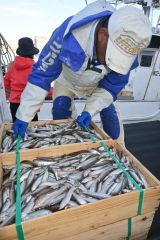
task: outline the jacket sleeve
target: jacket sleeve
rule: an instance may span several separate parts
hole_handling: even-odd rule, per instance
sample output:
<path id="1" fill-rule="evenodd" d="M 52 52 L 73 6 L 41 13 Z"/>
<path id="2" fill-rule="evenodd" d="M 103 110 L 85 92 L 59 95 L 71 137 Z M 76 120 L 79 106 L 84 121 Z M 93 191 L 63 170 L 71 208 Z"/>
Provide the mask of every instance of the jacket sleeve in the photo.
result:
<path id="1" fill-rule="evenodd" d="M 58 28 L 54 31 L 51 37 L 48 42 L 43 49 L 39 57 L 38 61 L 34 64 L 32 68 L 32 72 L 29 77 L 29 80 L 21 96 L 21 103 L 17 111 L 16 116 L 19 119 L 26 122 L 30 122 L 34 116 L 35 114 L 41 106 L 45 98 L 46 97 L 51 85 L 51 82 L 55 80 L 60 74 L 62 70 L 62 64 L 59 58 L 59 54 L 61 50 L 62 46 L 63 38 L 64 33 L 69 21 L 70 21 L 71 17 L 70 17 Z"/>
<path id="2" fill-rule="evenodd" d="M 110 105 L 111 104 L 117 99 L 117 96 L 119 93 L 125 86 L 128 82 L 131 69 L 132 70 L 138 66 L 137 59 L 136 59 L 127 75 L 123 75 L 112 71 L 100 81 L 98 86 L 94 91 L 91 96 L 91 97 L 88 98 L 86 104 L 84 111 L 88 111 L 91 115 L 92 116 L 99 112 Z"/>

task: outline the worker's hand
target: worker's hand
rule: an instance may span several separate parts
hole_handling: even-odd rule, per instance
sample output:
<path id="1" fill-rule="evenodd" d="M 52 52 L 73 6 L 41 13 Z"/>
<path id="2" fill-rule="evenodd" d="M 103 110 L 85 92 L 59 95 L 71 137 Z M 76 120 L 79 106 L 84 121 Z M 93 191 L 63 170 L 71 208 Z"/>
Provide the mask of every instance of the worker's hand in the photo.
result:
<path id="1" fill-rule="evenodd" d="M 18 119 L 16 119 L 16 120 L 13 124 L 12 129 L 17 136 L 20 135 L 22 137 L 24 137 L 28 126 L 28 123 Z"/>
<path id="2" fill-rule="evenodd" d="M 81 115 L 77 117 L 76 121 L 82 128 L 89 127 L 91 123 L 91 116 L 89 112 L 82 112 L 82 114 Z"/>

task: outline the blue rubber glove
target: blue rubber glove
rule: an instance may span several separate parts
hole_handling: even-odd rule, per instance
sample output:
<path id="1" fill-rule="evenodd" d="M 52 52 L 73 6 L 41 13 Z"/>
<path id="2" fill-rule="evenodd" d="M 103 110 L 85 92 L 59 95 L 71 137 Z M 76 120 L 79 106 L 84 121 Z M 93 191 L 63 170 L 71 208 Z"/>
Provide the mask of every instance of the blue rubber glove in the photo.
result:
<path id="1" fill-rule="evenodd" d="M 89 127 L 91 123 L 91 116 L 89 112 L 82 112 L 82 114 L 81 115 L 77 117 L 76 121 L 82 128 Z"/>
<path id="2" fill-rule="evenodd" d="M 24 137 L 28 126 L 28 123 L 18 119 L 16 119 L 16 120 L 13 124 L 12 129 L 17 136 L 20 135 L 22 137 Z"/>

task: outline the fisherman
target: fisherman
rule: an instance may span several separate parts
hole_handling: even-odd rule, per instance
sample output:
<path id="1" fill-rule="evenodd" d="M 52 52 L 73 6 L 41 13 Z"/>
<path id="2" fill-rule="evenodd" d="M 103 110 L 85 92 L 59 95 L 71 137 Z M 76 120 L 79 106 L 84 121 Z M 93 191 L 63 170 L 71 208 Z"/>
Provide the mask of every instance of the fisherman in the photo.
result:
<path id="1" fill-rule="evenodd" d="M 15 115 L 18 108 L 20 104 L 20 98 L 23 91 L 28 81 L 28 76 L 32 71 L 32 66 L 34 63 L 34 55 L 38 54 L 39 53 L 39 49 L 34 46 L 33 41 L 31 38 L 27 37 L 23 37 L 18 40 L 18 47 L 16 51 L 17 57 L 16 55 L 15 59 L 10 65 L 7 72 L 4 77 L 4 83 L 6 95 L 9 99 L 10 105 L 10 109 L 12 117 L 12 119 L 13 123 L 16 119 Z M 31 118 L 32 121 L 38 121 L 38 116 L 37 114 L 32 118 L 34 119 Z"/>
<path id="2" fill-rule="evenodd" d="M 151 25 L 148 19 L 144 15 L 142 11 L 134 7 L 126 7 L 116 10 L 105 1 L 99 0 L 88 5 L 74 16 L 67 18 L 53 33 L 50 39 L 42 51 L 38 61 L 34 65 L 32 73 L 29 78 L 29 81 L 21 97 L 21 103 L 16 115 L 17 119 L 13 126 L 14 133 L 24 136 L 29 122 L 33 117 L 36 112 L 41 106 L 50 88 L 51 82 L 55 80 L 54 89 L 53 107 L 52 111 L 54 120 L 61 119 L 66 119 L 72 117 L 72 100 L 77 96 L 88 96 L 84 110 L 80 116 L 76 119 L 78 124 L 82 127 L 89 127 L 93 116 L 99 112 L 104 131 L 114 139 L 120 138 L 123 143 L 123 128 L 120 122 L 113 102 L 115 102 L 118 94 L 127 84 L 130 72 L 135 66 L 135 61 L 136 57 L 142 50 L 148 46 L 151 38 Z"/>

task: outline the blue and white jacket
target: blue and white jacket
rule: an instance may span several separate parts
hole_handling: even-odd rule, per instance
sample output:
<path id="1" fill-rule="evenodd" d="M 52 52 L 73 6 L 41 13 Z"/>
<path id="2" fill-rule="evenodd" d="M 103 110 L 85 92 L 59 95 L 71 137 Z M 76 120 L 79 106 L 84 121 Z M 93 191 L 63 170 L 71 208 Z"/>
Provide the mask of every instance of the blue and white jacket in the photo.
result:
<path id="1" fill-rule="evenodd" d="M 86 59 L 86 54 L 84 50 L 73 34 L 75 30 L 80 28 L 95 21 L 101 20 L 103 18 L 109 16 L 113 13 L 114 9 L 104 1 L 99 1 L 99 0 L 91 4 L 90 4 L 76 15 L 68 18 L 54 31 L 51 37 L 39 56 L 39 60 L 33 65 L 33 69 L 31 74 L 29 77 L 29 81 L 22 95 L 21 99 L 21 103 L 16 115 L 19 119 L 29 123 L 35 114 L 42 104 L 51 86 L 51 82 L 57 79 L 63 70 L 63 66 L 67 66 L 71 71 L 78 73 L 83 67 L 84 63 Z M 98 111 L 108 106 L 117 99 L 117 95 L 124 87 L 128 83 L 129 73 L 124 75 L 111 71 L 100 80 L 97 86 L 97 90 L 92 95 L 86 105 L 85 111 L 89 111 L 92 116 Z M 102 92 L 104 96 L 104 98 L 102 102 Z M 93 106 L 96 106 L 96 109 L 95 110 Z M 97 105 L 94 103 L 98 103 Z"/>

